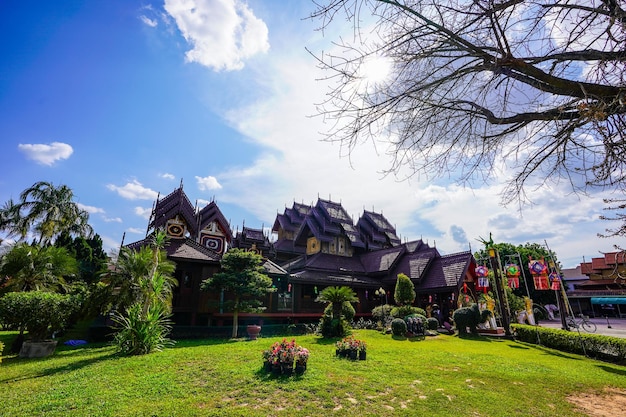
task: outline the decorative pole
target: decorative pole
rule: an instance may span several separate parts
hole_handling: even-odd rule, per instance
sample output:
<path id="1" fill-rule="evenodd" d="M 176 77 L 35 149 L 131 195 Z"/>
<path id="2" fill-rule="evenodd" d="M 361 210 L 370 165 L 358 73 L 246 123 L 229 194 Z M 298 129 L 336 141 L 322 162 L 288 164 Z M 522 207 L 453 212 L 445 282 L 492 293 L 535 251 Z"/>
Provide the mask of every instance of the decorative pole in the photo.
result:
<path id="1" fill-rule="evenodd" d="M 506 336 L 511 336 L 509 310 L 505 303 L 505 297 L 502 284 L 502 272 L 498 260 L 496 249 L 490 245 L 487 248 L 489 254 L 492 271 L 494 272 L 495 286 L 497 296 L 502 319 L 502 323 Z"/>

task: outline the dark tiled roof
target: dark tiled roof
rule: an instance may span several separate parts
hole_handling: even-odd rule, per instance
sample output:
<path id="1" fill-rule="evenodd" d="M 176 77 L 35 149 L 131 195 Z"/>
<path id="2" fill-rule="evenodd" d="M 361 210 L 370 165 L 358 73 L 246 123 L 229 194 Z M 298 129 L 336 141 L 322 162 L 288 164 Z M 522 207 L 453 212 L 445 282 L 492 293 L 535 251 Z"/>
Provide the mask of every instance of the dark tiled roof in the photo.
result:
<path id="1" fill-rule="evenodd" d="M 465 274 L 473 258 L 471 253 L 469 251 L 442 256 L 434 259 L 427 273 L 418 288 L 422 291 L 433 290 L 441 288 L 449 288 L 451 287 L 458 288 L 464 280 Z"/>
<path id="2" fill-rule="evenodd" d="M 264 270 L 265 268 L 265 273 L 275 275 L 288 275 L 289 273 L 284 269 L 275 263 L 268 259 L 265 259 L 263 265 Z"/>
<path id="3" fill-rule="evenodd" d="M 423 246 L 412 252 L 407 252 L 407 254 L 401 258 L 396 267 L 393 275 L 387 277 L 387 281 L 391 280 L 395 281 L 398 273 L 403 273 L 411 278 L 412 281 L 418 284 L 422 285 L 422 281 L 425 276 L 430 273 L 430 265 L 433 260 L 439 257 L 438 251 L 434 248 L 430 248 L 426 246 Z"/>
<path id="4" fill-rule="evenodd" d="M 310 284 L 325 285 L 329 285 L 357 287 L 365 287 L 376 288 L 380 286 L 380 281 L 376 279 L 368 277 L 364 275 L 354 274 L 328 274 L 323 272 L 311 271 L 301 271 L 290 276 L 290 281 Z"/>
<path id="5" fill-rule="evenodd" d="M 284 213 L 282 214 L 278 214 L 272 228 L 272 232 L 277 232 L 280 227 L 288 231 L 296 232 L 300 227 L 309 211 L 311 210 L 311 206 L 297 203 L 294 202 L 292 208 L 285 208 Z"/>
<path id="6" fill-rule="evenodd" d="M 191 239 L 172 240 L 170 244 L 166 248 L 166 250 L 168 257 L 174 259 L 202 261 L 209 262 L 219 262 L 221 258 L 219 254 L 203 246 Z"/>
<path id="7" fill-rule="evenodd" d="M 264 233 L 262 229 L 254 229 L 247 227 L 244 226 L 241 233 L 241 237 L 249 241 L 264 242 L 268 240 Z"/>
<path id="8" fill-rule="evenodd" d="M 225 236 L 227 242 L 231 242 L 233 238 L 229 223 L 226 219 L 217 205 L 214 201 L 212 201 L 198 212 L 197 216 L 198 220 L 198 229 L 201 230 L 205 228 L 209 224 L 214 221 L 217 222 Z"/>
<path id="9" fill-rule="evenodd" d="M 156 203 L 153 214 L 153 218 L 149 225 L 149 228 L 156 229 L 166 226 L 167 221 L 179 215 L 184 219 L 187 224 L 188 229 L 193 237 L 197 234 L 197 227 L 194 208 L 189 200 L 183 191 L 182 187 L 180 187 L 162 199 L 158 200 Z"/>
<path id="10" fill-rule="evenodd" d="M 369 252 L 366 253 L 360 256 L 361 262 L 368 273 L 372 273 L 387 272 L 397 265 L 397 263 L 400 258 L 406 251 L 406 246 L 397 246 L 397 247 Z"/>
<path id="11" fill-rule="evenodd" d="M 328 271 L 329 272 L 347 272 L 366 273 L 366 272 L 358 257 L 347 257 L 338 255 L 334 255 L 322 253 L 317 253 L 317 254 L 307 257 L 306 262 L 306 268 Z"/>
<path id="12" fill-rule="evenodd" d="M 277 252 L 286 252 L 293 253 L 304 254 L 307 248 L 303 246 L 298 246 L 294 245 L 294 241 L 285 239 L 274 241 L 273 246 Z"/>
<path id="13" fill-rule="evenodd" d="M 318 199 L 317 204 L 308 213 L 294 240 L 299 245 L 306 244 L 306 240 L 310 234 L 320 240 L 328 242 L 333 241 L 335 237 L 342 236 L 347 237 L 353 247 L 365 248 L 365 244 L 361 238 L 360 234 L 354 225 L 350 217 L 340 204 L 329 201 Z"/>
<path id="14" fill-rule="evenodd" d="M 214 262 L 219 262 L 221 258 L 220 255 L 188 238 L 184 239 L 173 239 L 168 241 L 165 248 L 168 258 L 184 260 Z M 141 240 L 127 245 L 125 246 L 133 250 L 137 250 L 151 243 L 151 236 Z"/>
<path id="15" fill-rule="evenodd" d="M 359 219 L 357 223 L 357 227 L 368 243 L 368 248 L 377 248 L 391 246 L 396 246 L 402 244 L 396 233 L 395 229 L 382 214 L 368 211 L 364 211 L 363 215 Z"/>

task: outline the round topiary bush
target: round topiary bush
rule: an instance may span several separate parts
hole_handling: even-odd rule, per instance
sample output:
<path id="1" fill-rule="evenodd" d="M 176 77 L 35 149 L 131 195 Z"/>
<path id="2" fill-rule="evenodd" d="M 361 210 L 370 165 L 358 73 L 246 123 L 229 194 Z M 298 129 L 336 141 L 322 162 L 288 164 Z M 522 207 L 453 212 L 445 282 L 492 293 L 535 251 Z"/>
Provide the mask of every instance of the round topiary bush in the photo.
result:
<path id="1" fill-rule="evenodd" d="M 405 335 L 407 331 L 407 327 L 406 323 L 403 319 L 397 318 L 396 317 L 391 323 L 392 334 L 396 336 L 403 336 Z"/>
<path id="2" fill-rule="evenodd" d="M 431 317 L 427 319 L 427 328 L 430 330 L 437 330 L 439 326 L 439 323 L 437 319 L 433 317 Z"/>

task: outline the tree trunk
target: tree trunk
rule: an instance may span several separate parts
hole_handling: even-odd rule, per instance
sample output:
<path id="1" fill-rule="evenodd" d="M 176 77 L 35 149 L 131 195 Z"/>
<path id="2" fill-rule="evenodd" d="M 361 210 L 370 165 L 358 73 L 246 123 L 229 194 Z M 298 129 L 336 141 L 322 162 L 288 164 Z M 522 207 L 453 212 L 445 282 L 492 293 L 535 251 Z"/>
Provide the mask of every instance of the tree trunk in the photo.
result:
<path id="1" fill-rule="evenodd" d="M 235 297 L 235 302 L 233 314 L 233 325 L 232 336 L 230 336 L 234 339 L 237 338 L 238 334 L 238 323 L 239 297 Z"/>

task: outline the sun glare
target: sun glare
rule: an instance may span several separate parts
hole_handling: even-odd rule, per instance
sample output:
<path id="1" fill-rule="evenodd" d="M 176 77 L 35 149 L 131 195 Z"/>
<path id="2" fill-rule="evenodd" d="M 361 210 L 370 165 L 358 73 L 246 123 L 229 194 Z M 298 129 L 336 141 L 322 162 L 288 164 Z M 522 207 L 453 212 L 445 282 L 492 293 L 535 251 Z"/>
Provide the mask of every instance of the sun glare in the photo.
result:
<path id="1" fill-rule="evenodd" d="M 392 62 L 389 58 L 378 56 L 370 56 L 363 61 L 359 69 L 359 74 L 366 82 L 376 84 L 380 83 L 386 80 L 391 72 Z"/>

